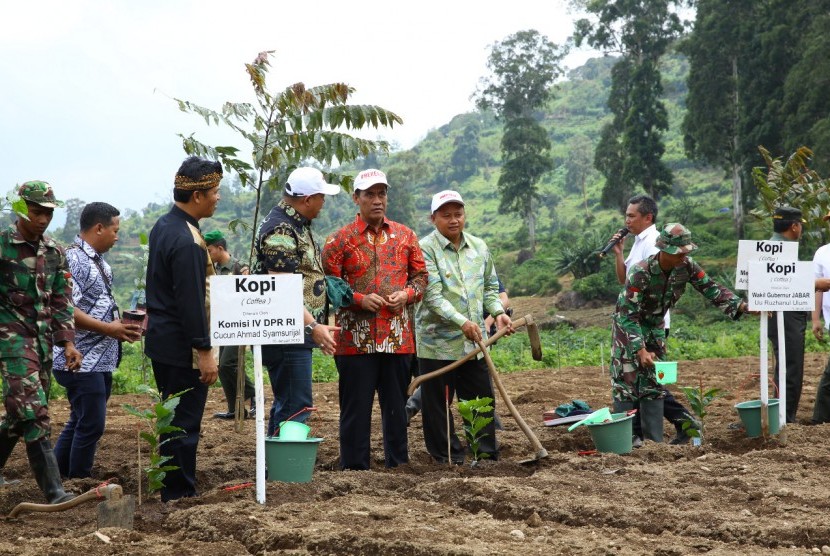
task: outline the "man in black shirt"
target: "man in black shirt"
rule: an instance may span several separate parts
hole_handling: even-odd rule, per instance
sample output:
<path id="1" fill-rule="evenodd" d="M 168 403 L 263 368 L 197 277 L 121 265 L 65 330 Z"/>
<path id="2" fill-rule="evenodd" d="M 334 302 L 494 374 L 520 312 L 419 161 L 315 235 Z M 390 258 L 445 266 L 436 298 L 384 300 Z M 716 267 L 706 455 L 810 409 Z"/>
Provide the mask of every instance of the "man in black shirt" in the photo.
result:
<path id="1" fill-rule="evenodd" d="M 174 181 L 174 207 L 156 222 L 150 234 L 146 287 L 149 318 L 145 352 L 151 360 L 156 383 L 163 398 L 185 391 L 176 410 L 172 425 L 182 428 L 181 432 L 163 435 L 162 439 L 172 438 L 159 449 L 162 455 L 173 456 L 169 463 L 179 468 L 167 474 L 161 494 L 162 502 L 196 495 L 196 456 L 201 423 L 209 386 L 218 379 L 218 364 L 209 339 L 209 296 L 207 276 L 215 274 L 199 226 L 199 219 L 212 216 L 220 198 L 219 185 L 222 175 L 222 164 L 191 156 L 179 168 Z"/>

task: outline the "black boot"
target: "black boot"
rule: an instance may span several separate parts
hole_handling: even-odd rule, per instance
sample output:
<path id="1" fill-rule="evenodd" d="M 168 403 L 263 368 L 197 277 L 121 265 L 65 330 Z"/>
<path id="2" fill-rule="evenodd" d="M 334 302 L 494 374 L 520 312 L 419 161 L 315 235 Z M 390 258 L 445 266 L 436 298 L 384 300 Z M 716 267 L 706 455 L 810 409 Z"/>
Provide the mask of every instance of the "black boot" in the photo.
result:
<path id="1" fill-rule="evenodd" d="M 3 476 L 1 472 L 5 465 L 19 439 L 19 436 L 10 436 L 8 430 L 0 432 L 0 487 L 19 483 L 18 480 L 7 481 Z"/>
<path id="2" fill-rule="evenodd" d="M 58 504 L 75 498 L 74 494 L 65 492 L 61 480 L 59 468 L 50 443 L 47 437 L 34 442 L 26 444 L 29 463 L 39 487 L 50 504 Z"/>
<path id="3" fill-rule="evenodd" d="M 639 411 L 634 414 L 632 421 L 632 445 L 634 448 L 638 448 L 642 447 L 642 435 L 640 423 Z M 634 402 L 628 401 L 622 401 L 614 400 L 613 405 L 613 413 L 624 413 L 635 409 L 635 405 Z"/>
<path id="4" fill-rule="evenodd" d="M 656 399 L 652 400 L 640 399 L 640 411 L 639 409 L 644 440 L 651 440 L 655 442 L 663 442 L 663 417 L 664 403 L 663 399 Z"/>

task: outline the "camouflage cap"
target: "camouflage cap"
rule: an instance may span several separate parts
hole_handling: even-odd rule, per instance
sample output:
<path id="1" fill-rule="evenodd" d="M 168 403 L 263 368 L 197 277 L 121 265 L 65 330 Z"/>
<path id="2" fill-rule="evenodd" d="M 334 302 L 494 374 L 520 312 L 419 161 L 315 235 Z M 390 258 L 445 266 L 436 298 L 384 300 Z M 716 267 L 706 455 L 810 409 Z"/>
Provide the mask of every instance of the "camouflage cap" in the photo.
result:
<path id="1" fill-rule="evenodd" d="M 686 227 L 678 223 L 670 223 L 663 227 L 655 244 L 656 247 L 667 254 L 687 254 L 697 249 L 697 246 L 692 242 L 691 233 Z"/>
<path id="2" fill-rule="evenodd" d="M 215 243 L 220 240 L 224 239 L 223 233 L 219 230 L 214 230 L 203 235 L 205 241 L 207 245 L 211 245 Z"/>
<path id="3" fill-rule="evenodd" d="M 56 199 L 52 188 L 50 184 L 44 181 L 35 180 L 23 183 L 19 188 L 17 194 L 24 200 L 48 208 L 64 207 L 64 202 Z"/>

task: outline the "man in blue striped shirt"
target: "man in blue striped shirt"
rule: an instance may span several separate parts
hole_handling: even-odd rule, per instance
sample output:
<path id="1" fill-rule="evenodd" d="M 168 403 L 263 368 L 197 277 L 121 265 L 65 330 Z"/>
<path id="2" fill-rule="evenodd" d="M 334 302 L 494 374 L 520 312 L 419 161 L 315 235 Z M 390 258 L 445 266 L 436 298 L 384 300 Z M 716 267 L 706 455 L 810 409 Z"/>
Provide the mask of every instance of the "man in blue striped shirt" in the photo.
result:
<path id="1" fill-rule="evenodd" d="M 110 250 L 117 241 L 120 222 L 118 209 L 106 203 L 94 202 L 85 206 L 80 217 L 80 234 L 66 251 L 67 263 L 73 278 L 72 299 L 75 306 L 76 347 L 83 355 L 82 367 L 76 371 L 67 370 L 63 348 L 53 347 L 53 373 L 58 383 L 65 387 L 70 405 L 70 416 L 54 447 L 54 451 L 62 477 L 74 478 L 90 477 L 97 443 L 105 430 L 106 404 L 111 392 L 112 376 L 120 361 L 122 341 L 137 341 L 140 337 L 140 325 L 122 322 L 112 292 L 112 270 L 102 255 Z"/>

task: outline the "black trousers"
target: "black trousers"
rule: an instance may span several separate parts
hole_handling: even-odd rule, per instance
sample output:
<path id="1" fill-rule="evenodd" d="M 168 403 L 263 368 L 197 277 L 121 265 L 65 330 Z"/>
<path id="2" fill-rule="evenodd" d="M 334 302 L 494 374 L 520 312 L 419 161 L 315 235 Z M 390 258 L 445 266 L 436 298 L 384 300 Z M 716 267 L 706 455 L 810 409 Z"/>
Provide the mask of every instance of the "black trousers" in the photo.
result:
<path id="1" fill-rule="evenodd" d="M 178 466 L 179 469 L 167 472 L 161 492 L 161 498 L 163 502 L 197 495 L 196 486 L 196 459 L 202 419 L 209 387 L 200 382 L 200 370 L 184 366 L 170 365 L 153 360 L 152 363 L 154 376 L 160 393 L 165 399 L 174 394 L 191 389 L 181 396 L 171 424 L 183 430 L 161 436 L 161 440 L 171 439 L 160 447 L 160 454 L 173 457 L 167 464 Z"/>
<path id="2" fill-rule="evenodd" d="M 365 470 L 370 469 L 370 454 L 371 418 L 376 390 L 381 412 L 385 465 L 390 468 L 408 462 L 407 421 L 405 407 L 407 398 L 406 391 L 410 374 L 411 354 L 374 353 L 368 354 L 334 356 L 339 375 L 340 431 L 340 469 Z"/>
<path id="3" fill-rule="evenodd" d="M 474 359 L 449 372 L 422 383 L 422 422 L 424 438 L 428 453 L 439 463 L 448 462 L 447 445 L 447 413 L 445 397 L 445 387 L 449 385 L 449 398 L 451 405 L 453 398 L 457 395 L 458 399 L 469 400 L 479 397 L 489 397 L 495 401 L 488 370 L 484 359 Z M 495 423 L 491 421 L 483 430 L 484 434 L 479 443 L 479 452 L 489 454 L 489 459 L 498 460 Z M 454 418 L 450 407 L 449 435 L 452 462 L 462 464 L 465 458 L 465 451 L 455 432 Z M 418 358 L 420 374 L 425 374 L 454 362 L 450 360 L 441 360 Z"/>
<path id="4" fill-rule="evenodd" d="M 796 415 L 802 391 L 805 344 L 805 333 L 809 312 L 801 311 L 785 311 L 784 316 L 784 335 L 786 354 L 786 422 L 791 423 L 796 422 Z M 769 318 L 768 331 L 768 337 L 772 344 L 776 362 L 774 374 L 775 385 L 780 388 L 778 377 L 778 370 L 779 362 L 777 316 L 773 315 Z"/>
<path id="5" fill-rule="evenodd" d="M 219 379 L 225 395 L 229 414 L 235 412 L 237 391 L 238 346 L 220 346 L 219 365 Z M 251 380 L 246 374 L 245 379 L 243 400 L 253 399 L 255 394 L 255 389 Z"/>

